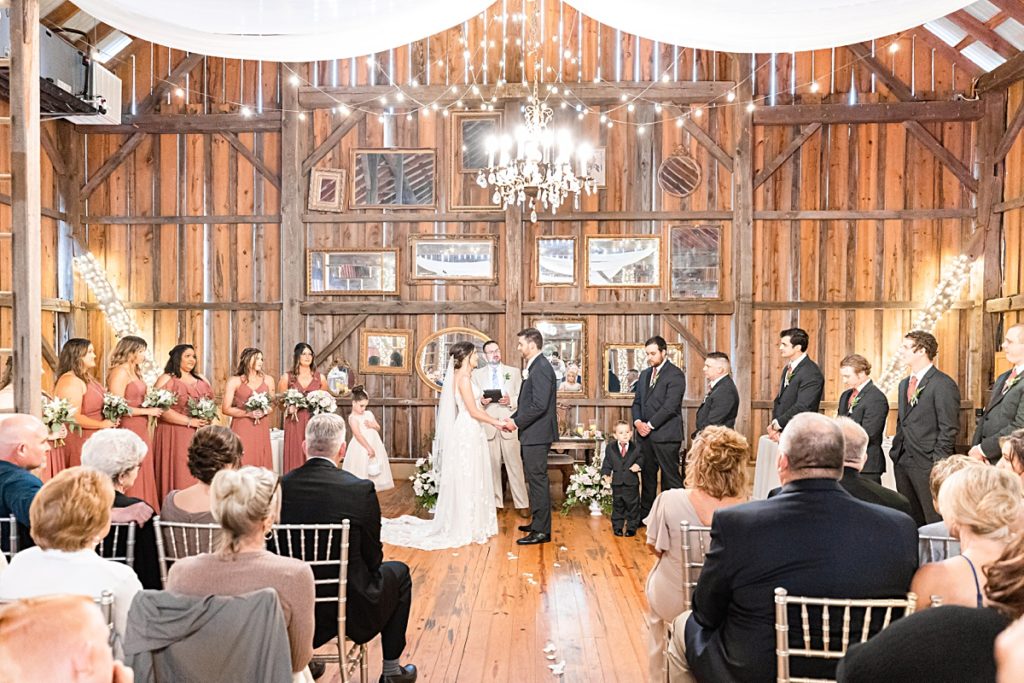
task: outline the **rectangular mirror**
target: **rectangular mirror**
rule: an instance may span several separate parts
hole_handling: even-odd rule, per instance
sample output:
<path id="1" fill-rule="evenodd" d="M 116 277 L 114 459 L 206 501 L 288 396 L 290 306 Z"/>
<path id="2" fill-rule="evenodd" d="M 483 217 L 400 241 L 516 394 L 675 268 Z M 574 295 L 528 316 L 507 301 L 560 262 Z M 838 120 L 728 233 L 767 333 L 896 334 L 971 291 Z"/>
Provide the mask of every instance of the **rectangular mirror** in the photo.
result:
<path id="1" fill-rule="evenodd" d="M 538 237 L 536 242 L 537 246 L 536 259 L 537 263 L 536 282 L 538 286 L 573 286 L 577 283 L 576 252 L 576 237 Z"/>
<path id="2" fill-rule="evenodd" d="M 411 374 L 410 352 L 412 347 L 412 330 L 398 330 L 368 329 L 364 328 L 361 332 L 360 339 L 360 372 L 367 374 Z"/>
<path id="3" fill-rule="evenodd" d="M 581 319 L 566 319 L 542 318 L 533 320 L 533 325 L 544 337 L 543 356 L 550 363 L 555 373 L 558 386 L 558 395 L 571 396 L 587 396 L 587 379 L 585 374 L 587 366 L 586 345 L 586 322 Z"/>
<path id="4" fill-rule="evenodd" d="M 500 135 L 502 123 L 502 112 L 464 112 L 452 112 L 449 121 L 450 169 L 449 203 L 451 210 L 501 210 L 501 206 L 491 202 L 492 189 L 480 187 L 476 181 L 479 172 L 489 167 L 491 158 L 487 141 Z"/>
<path id="5" fill-rule="evenodd" d="M 585 260 L 586 286 L 598 288 L 657 288 L 661 286 L 661 237 L 656 235 L 586 235 L 585 240 Z"/>
<path id="6" fill-rule="evenodd" d="M 670 286 L 672 299 L 716 299 L 720 297 L 721 261 L 721 246 L 722 238 L 720 226 L 673 226 L 670 230 Z"/>
<path id="7" fill-rule="evenodd" d="M 605 371 L 603 381 L 604 392 L 606 396 L 632 396 L 635 392 L 635 384 L 641 372 L 648 367 L 645 351 L 642 341 L 634 344 L 619 343 L 605 344 L 603 354 Z M 668 360 L 678 367 L 683 368 L 683 345 L 669 343 L 668 348 Z"/>
<path id="8" fill-rule="evenodd" d="M 307 250 L 307 293 L 312 295 L 325 294 L 351 295 L 364 294 L 398 294 L 398 249 L 367 250 L 353 249 L 337 249 L 333 250 Z"/>
<path id="9" fill-rule="evenodd" d="M 474 236 L 414 235 L 409 238 L 411 261 L 411 279 L 415 281 L 429 280 L 468 281 L 483 283 L 494 283 L 497 279 L 497 237 L 492 235 Z"/>
<path id="10" fill-rule="evenodd" d="M 435 205 L 436 156 L 433 149 L 354 149 L 352 153 L 352 208 L 431 207 Z"/>

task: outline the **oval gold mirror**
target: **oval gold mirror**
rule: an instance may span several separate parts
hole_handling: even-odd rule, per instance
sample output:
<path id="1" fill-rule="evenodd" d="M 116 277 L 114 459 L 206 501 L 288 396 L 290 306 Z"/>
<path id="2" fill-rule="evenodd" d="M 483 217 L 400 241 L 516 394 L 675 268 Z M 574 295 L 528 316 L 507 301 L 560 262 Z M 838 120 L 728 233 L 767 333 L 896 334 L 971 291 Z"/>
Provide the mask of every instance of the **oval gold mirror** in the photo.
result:
<path id="1" fill-rule="evenodd" d="M 670 156 L 663 161 L 658 170 L 657 176 L 659 187 L 668 194 L 682 198 L 688 197 L 695 191 L 701 180 L 702 175 L 700 166 L 688 153 L 684 147 L 677 147 Z"/>
<path id="2" fill-rule="evenodd" d="M 427 337 L 420 345 L 416 353 L 416 371 L 420 379 L 435 391 L 440 391 L 448 361 L 448 356 L 452 346 L 458 342 L 471 341 L 479 347 L 488 340 L 487 336 L 475 329 L 463 327 L 449 327 L 438 331 Z"/>

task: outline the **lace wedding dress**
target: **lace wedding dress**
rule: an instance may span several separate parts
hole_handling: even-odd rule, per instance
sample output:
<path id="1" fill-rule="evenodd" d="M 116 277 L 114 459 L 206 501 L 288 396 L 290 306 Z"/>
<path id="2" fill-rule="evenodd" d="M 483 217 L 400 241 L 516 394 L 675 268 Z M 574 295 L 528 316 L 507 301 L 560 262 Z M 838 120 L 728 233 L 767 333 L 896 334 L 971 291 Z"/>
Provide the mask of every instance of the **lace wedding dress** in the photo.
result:
<path id="1" fill-rule="evenodd" d="M 484 543 L 498 532 L 489 451 L 485 433 L 481 424 L 468 412 L 460 394 L 455 389 L 451 365 L 444 381 L 438 420 L 438 433 L 446 434 L 440 449 L 441 454 L 438 497 L 434 519 L 422 519 L 411 516 L 403 516 L 396 519 L 382 519 L 381 541 L 388 544 L 427 550 L 435 550 L 458 547 L 474 543 Z M 456 409 L 454 420 L 444 415 L 444 406 L 453 396 Z M 472 384 L 474 400 L 480 402 L 482 391 Z"/>

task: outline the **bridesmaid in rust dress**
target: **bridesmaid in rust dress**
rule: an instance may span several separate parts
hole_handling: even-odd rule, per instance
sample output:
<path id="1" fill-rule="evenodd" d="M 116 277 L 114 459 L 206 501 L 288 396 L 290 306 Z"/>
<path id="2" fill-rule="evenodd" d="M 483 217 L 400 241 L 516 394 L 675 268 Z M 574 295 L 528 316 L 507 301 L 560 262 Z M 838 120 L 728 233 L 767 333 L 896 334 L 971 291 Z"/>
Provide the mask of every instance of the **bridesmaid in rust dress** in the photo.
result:
<path id="1" fill-rule="evenodd" d="M 171 349 L 164 373 L 156 382 L 155 387 L 166 389 L 174 393 L 177 398 L 175 405 L 163 412 L 155 432 L 154 441 L 155 468 L 158 492 L 161 501 L 170 490 L 187 488 L 197 482 L 188 470 L 188 449 L 196 430 L 209 424 L 208 420 L 190 417 L 188 407 L 188 399 L 213 398 L 213 392 L 210 383 L 197 371 L 198 357 L 192 344 L 180 344 Z"/>
<path id="2" fill-rule="evenodd" d="M 121 419 L 119 427 L 133 432 L 145 442 L 147 447 L 147 456 L 140 461 L 138 473 L 133 483 L 125 492 L 127 496 L 143 500 L 158 513 L 160 499 L 156 483 L 155 464 L 152 434 L 149 427 L 150 417 L 159 418 L 163 411 L 154 407 L 141 407 L 149 389 L 141 374 L 141 364 L 146 361 L 147 343 L 141 337 L 128 335 L 119 341 L 111 355 L 107 383 L 109 393 L 124 397 L 132 411 Z"/>
<path id="3" fill-rule="evenodd" d="M 272 404 L 274 397 L 263 370 L 264 362 L 262 352 L 256 348 L 249 347 L 242 351 L 236 373 L 227 382 L 222 402 L 222 413 L 231 417 L 231 428 L 239 438 L 243 445 L 243 465 L 251 465 L 274 470 L 270 438 L 270 408 L 266 411 L 248 411 L 245 407 L 246 402 L 256 393 L 266 393 Z"/>
<path id="4" fill-rule="evenodd" d="M 294 347 L 292 370 L 281 377 L 278 383 L 278 393 L 280 398 L 289 389 L 295 389 L 305 394 L 318 390 L 328 390 L 327 378 L 318 371 L 314 363 L 314 355 L 312 347 L 303 341 Z M 310 417 L 310 412 L 306 409 L 286 408 L 284 418 L 284 434 L 282 474 L 286 474 L 304 463 L 306 458 L 302 448 L 305 429 Z"/>
<path id="5" fill-rule="evenodd" d="M 82 430 L 80 434 L 70 430 L 65 439 L 65 445 L 50 450 L 46 469 L 41 477 L 45 481 L 64 469 L 81 465 L 81 449 L 86 440 L 98 430 L 117 426 L 114 422 L 104 419 L 102 413 L 105 389 L 91 374 L 96 368 L 96 355 L 93 345 L 88 339 L 72 338 L 66 342 L 59 355 L 55 397 L 66 399 L 75 410 L 74 419 Z"/>

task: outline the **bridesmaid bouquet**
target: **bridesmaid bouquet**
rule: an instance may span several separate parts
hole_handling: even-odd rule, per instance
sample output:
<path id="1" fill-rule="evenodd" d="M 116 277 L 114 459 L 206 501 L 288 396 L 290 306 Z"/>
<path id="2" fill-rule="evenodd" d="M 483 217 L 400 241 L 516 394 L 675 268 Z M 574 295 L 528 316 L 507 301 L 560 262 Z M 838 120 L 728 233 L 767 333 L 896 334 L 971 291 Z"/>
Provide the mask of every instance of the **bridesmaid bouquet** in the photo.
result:
<path id="1" fill-rule="evenodd" d="M 150 388 L 147 393 L 141 405 L 145 408 L 153 407 L 162 410 L 166 410 L 177 404 L 177 396 L 174 392 L 164 389 Z M 154 416 L 149 416 L 148 420 L 150 433 L 154 430 L 158 418 Z"/>
<path id="2" fill-rule="evenodd" d="M 295 408 L 295 410 L 291 415 L 291 419 L 297 422 L 299 418 L 297 413 L 299 409 L 307 408 L 307 400 L 305 395 L 298 389 L 290 388 L 286 392 L 281 399 L 282 406 L 285 408 L 286 414 L 289 408 Z"/>
<path id="3" fill-rule="evenodd" d="M 114 394 L 106 393 L 103 400 L 102 413 L 103 417 L 108 420 L 117 423 L 125 416 L 130 414 L 130 408 L 126 400 L 121 396 Z"/>
<path id="4" fill-rule="evenodd" d="M 187 406 L 188 412 L 188 416 L 193 418 L 205 420 L 212 423 L 217 418 L 218 414 L 216 404 L 211 398 L 189 398 Z"/>
<path id="5" fill-rule="evenodd" d="M 261 412 L 265 414 L 269 412 L 271 407 L 270 398 L 266 392 L 254 392 L 244 404 L 244 409 L 249 412 Z M 254 423 L 259 424 L 260 418 L 254 418 Z"/>
<path id="6" fill-rule="evenodd" d="M 337 409 L 336 399 L 329 392 L 322 390 L 314 390 L 306 396 L 307 407 L 313 416 L 326 413 L 334 413 Z"/>
<path id="7" fill-rule="evenodd" d="M 60 432 L 62 427 L 81 434 L 81 428 L 74 419 L 75 409 L 67 399 L 55 398 L 48 400 L 44 398 L 42 409 L 42 420 L 47 429 L 51 434 Z M 54 447 L 61 447 L 65 445 L 64 438 L 54 440 Z"/>

